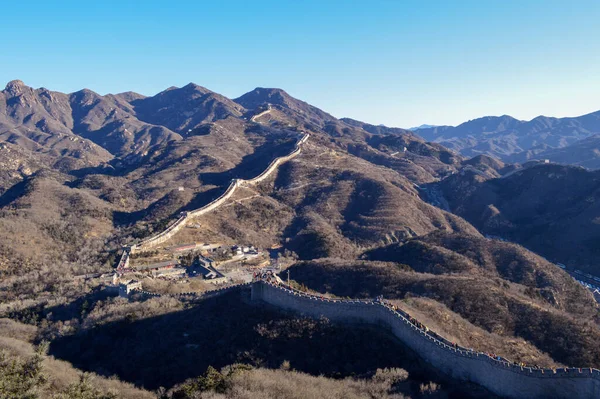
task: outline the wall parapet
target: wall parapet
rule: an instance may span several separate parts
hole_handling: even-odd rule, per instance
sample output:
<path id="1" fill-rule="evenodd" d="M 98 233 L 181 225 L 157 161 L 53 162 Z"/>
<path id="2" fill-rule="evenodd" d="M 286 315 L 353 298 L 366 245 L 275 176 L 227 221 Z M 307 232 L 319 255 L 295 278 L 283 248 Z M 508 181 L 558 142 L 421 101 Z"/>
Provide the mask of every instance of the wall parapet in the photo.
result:
<path id="1" fill-rule="evenodd" d="M 413 350 L 434 368 L 455 379 L 476 383 L 501 396 L 513 398 L 600 398 L 600 370 L 592 368 L 580 368 L 572 367 L 552 369 L 531 367 L 515 363 L 503 358 L 455 345 L 436 333 L 426 328 L 408 314 L 383 302 L 352 299 L 348 300 L 325 298 L 304 293 L 277 284 L 258 281 L 252 285 L 252 301 L 259 301 L 314 317 L 324 316 L 334 321 L 345 322 L 359 322 L 384 327 L 392 332 L 400 341 Z"/>

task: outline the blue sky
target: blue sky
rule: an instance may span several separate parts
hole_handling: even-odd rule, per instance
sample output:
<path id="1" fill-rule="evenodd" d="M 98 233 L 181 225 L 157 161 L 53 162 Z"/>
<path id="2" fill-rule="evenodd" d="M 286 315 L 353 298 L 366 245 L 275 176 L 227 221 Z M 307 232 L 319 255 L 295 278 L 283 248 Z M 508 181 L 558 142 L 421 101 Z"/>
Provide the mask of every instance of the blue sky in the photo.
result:
<path id="1" fill-rule="evenodd" d="M 346 116 L 377 124 L 405 127 L 423 124 L 455 124 L 481 116 L 507 114 L 526 120 L 541 114 L 552 116 L 573 116 L 600 110 L 600 1 L 511 0 L 445 1 L 375 0 L 211 1 L 35 1 L 3 2 L 0 29 L 0 84 L 19 78 L 31 86 L 70 92 L 86 87 L 102 94 L 133 90 L 150 96 L 166 88 L 193 82 L 234 98 L 256 87 L 278 87 L 339 117 Z"/>

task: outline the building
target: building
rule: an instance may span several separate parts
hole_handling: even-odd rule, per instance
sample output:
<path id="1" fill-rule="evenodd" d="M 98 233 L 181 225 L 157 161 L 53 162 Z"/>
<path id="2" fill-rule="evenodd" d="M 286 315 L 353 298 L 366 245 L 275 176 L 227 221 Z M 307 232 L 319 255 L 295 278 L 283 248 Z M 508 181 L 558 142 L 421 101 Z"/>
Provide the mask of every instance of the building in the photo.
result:
<path id="1" fill-rule="evenodd" d="M 232 247 L 232 252 L 233 250 L 234 255 L 255 254 L 259 254 L 259 253 L 258 249 L 253 246 L 239 246 L 237 245 Z"/>
<path id="2" fill-rule="evenodd" d="M 206 282 L 217 285 L 220 284 L 224 284 L 228 282 L 228 278 L 220 272 L 211 266 L 206 267 L 204 266 L 198 266 L 198 271 Z"/>
<path id="3" fill-rule="evenodd" d="M 212 259 L 201 256 L 199 256 L 198 259 L 199 264 L 203 267 L 208 268 L 208 267 L 212 267 L 214 262 Z"/>
<path id="4" fill-rule="evenodd" d="M 142 286 L 142 285 L 141 281 L 134 280 L 130 280 L 119 284 L 119 296 L 127 298 L 132 291 L 137 290 L 141 290 Z"/>

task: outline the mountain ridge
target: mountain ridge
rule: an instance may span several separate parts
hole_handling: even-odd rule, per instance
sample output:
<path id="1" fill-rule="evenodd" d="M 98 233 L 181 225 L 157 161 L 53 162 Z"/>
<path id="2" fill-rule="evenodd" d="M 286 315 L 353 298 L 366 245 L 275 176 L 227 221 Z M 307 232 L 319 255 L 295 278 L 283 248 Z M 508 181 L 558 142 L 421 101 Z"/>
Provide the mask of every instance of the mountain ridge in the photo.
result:
<path id="1" fill-rule="evenodd" d="M 482 154 L 490 155 L 506 161 L 516 154 L 530 152 L 535 155 L 550 149 L 564 148 L 588 137 L 600 133 L 600 110 L 575 117 L 558 118 L 543 116 L 539 116 L 528 121 L 522 121 L 507 115 L 499 116 L 488 116 L 468 121 L 454 127 L 450 126 L 444 126 L 418 130 L 417 134 L 429 141 L 437 142 L 466 156 L 470 157 Z"/>

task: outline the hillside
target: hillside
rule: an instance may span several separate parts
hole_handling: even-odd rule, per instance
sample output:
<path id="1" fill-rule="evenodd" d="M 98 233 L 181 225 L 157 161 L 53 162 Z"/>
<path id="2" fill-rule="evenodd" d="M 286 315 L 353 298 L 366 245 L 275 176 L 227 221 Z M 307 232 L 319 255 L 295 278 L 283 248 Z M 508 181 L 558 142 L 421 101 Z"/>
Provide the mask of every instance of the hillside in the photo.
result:
<path id="1" fill-rule="evenodd" d="M 532 151 L 532 150 L 516 153 L 507 158 L 507 162 L 520 163 L 524 163 L 531 160 L 538 159 L 547 159 L 551 162 L 563 164 L 580 166 L 591 170 L 600 169 L 600 135 L 594 135 L 561 148 L 551 148 L 540 151 Z"/>
<path id="2" fill-rule="evenodd" d="M 469 323 L 482 329 L 494 337 L 482 342 L 476 340 L 477 334 L 462 335 L 464 346 L 502 353 L 507 357 L 520 359 L 526 363 L 541 364 L 584 362 L 588 367 L 600 363 L 600 353 L 592 342 L 600 336 L 600 329 L 593 320 L 597 317 L 597 307 L 592 296 L 568 275 L 538 256 L 517 245 L 456 234 L 437 232 L 426 236 L 412 239 L 404 244 L 396 244 L 368 251 L 362 259 L 350 262 L 337 259 L 324 259 L 299 263 L 291 268 L 291 278 L 313 290 L 342 297 L 372 298 L 380 294 L 386 298 L 410 301 L 414 297 L 432 300 L 425 308 L 432 312 L 442 304 L 444 317 L 457 324 L 457 330 L 449 330 L 438 323 L 439 331 L 451 337 L 463 330 L 470 330 Z M 521 347 L 515 351 L 517 341 Z"/>
<path id="3" fill-rule="evenodd" d="M 75 236 L 88 238 L 93 229 L 96 242 L 107 239 L 110 245 L 93 244 L 84 269 L 102 268 L 111 261 L 114 249 L 130 235 L 145 235 L 180 211 L 199 207 L 215 196 L 233 178 L 248 178 L 258 175 L 273 158 L 289 151 L 294 136 L 300 128 L 311 128 L 312 138 L 307 155 L 321 160 L 326 168 L 304 161 L 283 168 L 273 189 L 281 192 L 283 206 L 287 208 L 289 226 L 279 226 L 277 233 L 267 237 L 270 244 L 304 231 L 289 245 L 297 250 L 312 234 L 316 224 L 325 233 L 342 228 L 340 239 L 357 248 L 393 241 L 444 226 L 453 229 L 462 223 L 422 202 L 412 184 L 435 181 L 460 167 L 461 159 L 438 145 L 431 145 L 407 132 L 396 132 L 392 135 L 372 133 L 329 116 L 322 111 L 275 89 L 256 89 L 236 101 L 258 109 L 249 109 L 199 86 L 191 84 L 179 89 L 171 88 L 152 97 L 144 97 L 131 93 L 101 96 L 86 89 L 69 95 L 52 92 L 52 100 L 45 97 L 46 89 L 32 89 L 20 82 L 10 82 L 3 94 L 13 101 L 10 119 L 20 123 L 27 112 L 33 112 L 32 122 L 38 119 L 52 120 L 50 136 L 68 135 L 75 140 L 89 140 L 91 148 L 101 148 L 106 157 L 84 169 L 77 166 L 56 169 L 55 164 L 64 164 L 71 155 L 33 152 L 19 141 L 5 143 L 0 151 L 5 157 L 3 195 L 0 200 L 7 217 L 2 220 L 8 226 L 0 236 L 12 252 L 39 264 L 59 259 L 56 243 L 43 234 L 52 220 L 73 217 L 73 225 L 62 226 L 63 253 L 80 252 L 81 242 Z M 311 201 L 326 202 L 339 195 L 348 208 L 332 210 L 335 220 L 326 220 L 312 209 Z M 27 237 L 36 241 L 38 250 L 32 253 L 14 243 L 14 237 Z M 315 249 L 323 245 L 318 240 L 298 251 L 309 255 L 312 251 L 336 252 L 332 249 Z M 250 121 L 249 115 L 259 115 L 267 102 L 275 109 L 257 121 Z M 409 204 L 403 212 L 390 212 L 391 208 L 401 203 Z M 382 196 L 366 198 L 361 192 L 377 190 Z M 70 200 L 70 196 L 88 198 L 92 205 Z M 50 185 L 63 192 L 57 196 L 48 195 Z M 354 208 L 366 206 L 363 217 L 353 213 Z M 308 201 L 306 209 L 298 213 L 302 196 Z M 302 187 L 292 190 L 293 198 L 283 192 L 295 184 Z M 324 183 L 313 187 L 306 185 L 312 179 Z M 93 215 L 89 220 L 78 218 L 79 214 Z M 83 258 L 68 255 L 68 262 Z"/>
<path id="4" fill-rule="evenodd" d="M 596 275 L 600 274 L 600 265 L 598 261 L 598 242 L 600 242 L 600 232 L 597 221 L 600 214 L 599 202 L 600 174 L 582 168 L 549 164 L 540 164 L 518 170 L 502 178 L 488 179 L 472 173 L 458 174 L 450 177 L 435 185 L 441 192 L 448 203 L 451 211 L 465 218 L 485 234 L 496 236 L 518 243 L 556 262 L 564 263 L 571 269 L 587 270 Z"/>
<path id="5" fill-rule="evenodd" d="M 487 154 L 509 162 L 521 161 L 532 158 L 549 158 L 548 154 L 594 135 L 600 133 L 600 111 L 581 116 L 565 118 L 556 118 L 540 116 L 529 121 L 521 121 L 506 115 L 498 117 L 489 116 L 469 121 L 456 126 L 440 126 L 428 128 L 418 129 L 414 132 L 426 140 L 439 143 L 467 157 L 471 157 L 481 154 Z M 576 157 L 570 158 L 563 158 L 564 161 L 580 162 L 588 158 Z M 557 159 L 552 161 L 562 162 Z"/>

